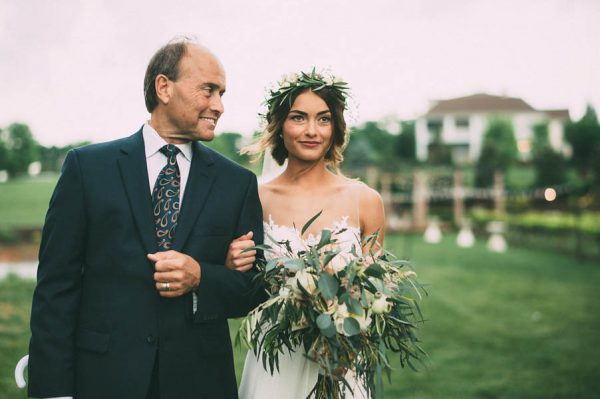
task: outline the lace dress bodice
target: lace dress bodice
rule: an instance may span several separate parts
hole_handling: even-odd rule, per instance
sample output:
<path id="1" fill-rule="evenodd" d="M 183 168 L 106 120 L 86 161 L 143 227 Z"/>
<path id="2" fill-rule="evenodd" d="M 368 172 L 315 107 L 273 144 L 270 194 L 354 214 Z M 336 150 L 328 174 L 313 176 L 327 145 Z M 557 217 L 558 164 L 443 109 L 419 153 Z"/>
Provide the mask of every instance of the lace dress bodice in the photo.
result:
<path id="1" fill-rule="evenodd" d="M 310 232 L 310 230 L 305 233 L 305 237 L 301 237 L 301 228 L 297 226 L 289 226 L 276 224 L 273 220 L 272 215 L 269 215 L 268 222 L 263 222 L 265 237 L 265 244 L 271 245 L 277 252 L 278 247 L 277 242 L 288 241 L 294 254 L 311 246 L 317 245 L 321 237 L 321 232 Z M 354 245 L 354 252 L 359 255 L 361 254 L 361 233 L 359 227 L 353 226 L 348 224 L 349 216 L 342 216 L 339 220 L 333 221 L 330 226 L 322 229 L 328 229 L 333 233 L 340 250 L 339 256 L 345 257 L 349 256 Z M 274 256 L 268 253 L 264 255 L 270 258 Z"/>

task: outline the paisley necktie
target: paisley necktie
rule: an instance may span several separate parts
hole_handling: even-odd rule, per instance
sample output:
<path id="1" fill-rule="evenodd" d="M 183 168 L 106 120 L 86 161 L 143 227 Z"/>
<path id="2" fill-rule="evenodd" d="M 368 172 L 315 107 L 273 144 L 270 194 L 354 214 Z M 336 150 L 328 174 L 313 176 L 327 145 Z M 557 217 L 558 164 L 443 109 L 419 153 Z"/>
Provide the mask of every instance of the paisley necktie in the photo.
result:
<path id="1" fill-rule="evenodd" d="M 165 251 L 170 249 L 177 224 L 180 207 L 180 171 L 178 166 L 176 157 L 180 150 L 174 145 L 169 144 L 162 147 L 159 151 L 167 157 L 167 163 L 160 172 L 158 176 L 152 193 L 153 207 L 153 213 L 156 230 L 156 237 L 159 251 Z"/>

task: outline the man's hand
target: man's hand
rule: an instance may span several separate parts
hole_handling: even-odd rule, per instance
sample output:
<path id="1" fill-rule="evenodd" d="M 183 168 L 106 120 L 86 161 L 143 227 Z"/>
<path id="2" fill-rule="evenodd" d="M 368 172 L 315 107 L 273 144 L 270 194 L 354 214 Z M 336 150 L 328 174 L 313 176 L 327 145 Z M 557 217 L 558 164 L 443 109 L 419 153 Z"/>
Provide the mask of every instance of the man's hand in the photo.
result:
<path id="1" fill-rule="evenodd" d="M 146 255 L 149 259 L 155 263 L 155 268 L 154 279 L 156 283 L 155 285 L 161 296 L 170 298 L 181 296 L 198 287 L 201 277 L 201 268 L 199 263 L 189 256 L 173 250 L 161 252 Z"/>
<path id="2" fill-rule="evenodd" d="M 256 259 L 256 252 L 255 250 L 243 252 L 246 248 L 252 247 L 256 244 L 252 241 L 253 234 L 252 230 L 234 240 L 230 243 L 225 263 L 227 268 L 243 272 L 251 269 Z"/>

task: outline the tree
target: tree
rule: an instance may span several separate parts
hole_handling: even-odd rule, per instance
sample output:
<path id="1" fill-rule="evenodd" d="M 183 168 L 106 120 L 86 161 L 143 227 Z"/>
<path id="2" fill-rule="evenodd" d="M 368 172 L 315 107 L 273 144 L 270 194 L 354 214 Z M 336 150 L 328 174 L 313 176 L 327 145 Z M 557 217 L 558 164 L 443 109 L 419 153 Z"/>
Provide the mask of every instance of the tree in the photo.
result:
<path id="1" fill-rule="evenodd" d="M 517 160 L 518 152 L 512 124 L 509 120 L 497 118 L 489 121 L 488 126 L 485 132 L 480 155 L 476 165 L 475 185 L 478 187 L 490 187 L 493 183 L 494 175 L 496 171 L 506 172 L 509 166 Z"/>
<path id="2" fill-rule="evenodd" d="M 346 169 L 362 169 L 377 162 L 377 155 L 367 139 L 363 136 L 359 136 L 357 137 L 352 137 L 350 142 L 344 153 L 343 167 Z"/>
<path id="3" fill-rule="evenodd" d="M 56 172 L 60 171 L 65 158 L 67 153 L 72 149 L 84 146 L 91 143 L 88 141 L 84 141 L 75 143 L 62 147 L 55 146 L 47 147 L 40 145 L 38 150 L 39 156 L 39 160 L 41 163 L 42 171 L 47 172 Z"/>
<path id="4" fill-rule="evenodd" d="M 401 133 L 397 136 L 395 149 L 396 153 L 402 162 L 415 162 L 416 158 L 416 146 L 415 125 L 415 121 L 402 121 L 401 124 Z"/>
<path id="5" fill-rule="evenodd" d="M 9 152 L 7 146 L 7 142 L 8 132 L 4 131 L 0 128 L 0 171 L 6 170 L 8 168 L 9 162 Z"/>
<path id="6" fill-rule="evenodd" d="M 532 129 L 534 136 L 532 142 L 532 156 L 535 158 L 537 152 L 542 151 L 549 147 L 550 147 L 549 137 L 548 130 L 548 122 L 542 122 L 534 125 Z"/>
<path id="7" fill-rule="evenodd" d="M 26 173 L 30 164 L 38 159 L 39 146 L 32 134 L 29 128 L 26 124 L 18 123 L 13 123 L 2 133 L 4 149 L 4 168 L 12 175 Z"/>
<path id="8" fill-rule="evenodd" d="M 243 139 L 242 134 L 235 132 L 224 132 L 214 137 L 212 141 L 204 143 L 209 147 L 241 165 L 248 166 L 250 157 L 246 155 L 240 155 L 239 151 L 241 147 L 241 143 Z"/>
<path id="9" fill-rule="evenodd" d="M 532 160 L 536 173 L 535 185 L 538 187 L 545 187 L 557 185 L 565 183 L 566 179 L 566 160 L 561 154 L 555 151 L 549 146 L 538 151 Z"/>
<path id="10" fill-rule="evenodd" d="M 596 174 L 594 171 L 598 169 L 598 159 L 600 156 L 600 125 L 594 108 L 588 104 L 585 114 L 579 121 L 567 123 L 565 127 L 565 136 L 572 149 L 572 155 L 570 161 L 582 178 L 592 177 L 591 174 Z M 596 175 L 595 178 L 600 180 L 600 176 Z"/>
<path id="11" fill-rule="evenodd" d="M 350 168 L 370 165 L 374 165 L 384 170 L 395 169 L 398 163 L 398 158 L 395 152 L 395 143 L 396 137 L 386 130 L 381 128 L 377 122 L 373 121 L 369 121 L 359 127 L 351 128 L 349 144 L 344 153 L 344 156 L 347 161 L 344 165 Z"/>
<path id="12" fill-rule="evenodd" d="M 562 184 L 566 181 L 566 171 L 567 167 L 565 158 L 551 147 L 548 137 L 548 123 L 540 123 L 533 126 L 534 135 L 532 147 L 532 163 L 535 169 L 536 175 L 535 183 L 536 187 L 545 187 Z"/>

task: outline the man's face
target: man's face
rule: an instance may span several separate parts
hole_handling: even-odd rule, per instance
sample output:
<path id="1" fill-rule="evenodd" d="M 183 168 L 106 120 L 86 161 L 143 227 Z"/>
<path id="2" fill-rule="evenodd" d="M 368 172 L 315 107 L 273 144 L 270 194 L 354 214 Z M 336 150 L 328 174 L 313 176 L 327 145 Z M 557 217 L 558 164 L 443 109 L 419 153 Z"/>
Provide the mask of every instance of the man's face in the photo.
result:
<path id="1" fill-rule="evenodd" d="M 165 113 L 168 124 L 167 131 L 161 133 L 172 139 L 182 140 L 186 141 L 191 140 L 209 141 L 213 139 L 216 124 L 220 116 L 224 111 L 222 96 L 225 91 L 225 73 L 219 61 L 209 52 L 189 44 L 187 53 L 179 62 L 179 75 L 177 81 L 169 81 L 170 98 L 165 107 Z"/>

